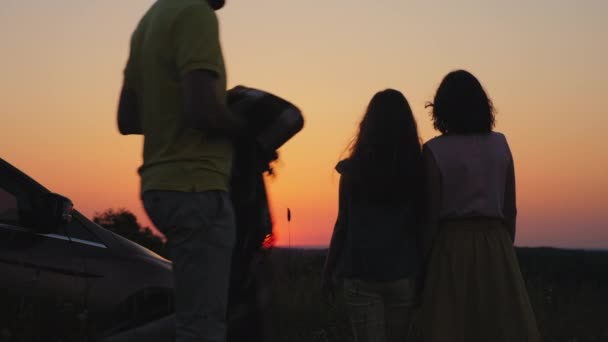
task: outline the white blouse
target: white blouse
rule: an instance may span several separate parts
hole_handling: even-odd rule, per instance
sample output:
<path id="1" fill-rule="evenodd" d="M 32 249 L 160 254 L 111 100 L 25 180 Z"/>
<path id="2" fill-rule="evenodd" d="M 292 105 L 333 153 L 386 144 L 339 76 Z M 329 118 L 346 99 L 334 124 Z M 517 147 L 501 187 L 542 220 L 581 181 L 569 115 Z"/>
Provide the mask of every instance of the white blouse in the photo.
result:
<path id="1" fill-rule="evenodd" d="M 486 134 L 454 135 L 442 135 L 431 140 L 426 143 L 427 150 L 431 152 L 440 176 L 440 198 L 439 219 L 475 217 L 488 217 L 504 219 L 514 219 L 516 214 L 515 199 L 515 184 L 513 166 L 513 160 L 509 146 L 504 135 L 497 132 L 493 132 Z"/>

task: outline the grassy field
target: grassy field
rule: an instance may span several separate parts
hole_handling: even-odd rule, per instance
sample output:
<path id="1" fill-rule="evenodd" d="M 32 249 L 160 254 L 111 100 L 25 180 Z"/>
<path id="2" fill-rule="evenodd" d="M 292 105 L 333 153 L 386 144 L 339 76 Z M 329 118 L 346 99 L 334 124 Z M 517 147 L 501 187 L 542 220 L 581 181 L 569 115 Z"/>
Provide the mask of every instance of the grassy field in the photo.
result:
<path id="1" fill-rule="evenodd" d="M 546 342 L 561 341 L 567 342 L 608 341 L 608 252 L 575 251 L 545 248 L 519 248 L 517 252 L 541 332 Z M 342 342 L 352 339 L 348 320 L 340 303 L 329 303 L 323 300 L 320 289 L 320 275 L 326 252 L 325 250 L 274 249 L 271 253 L 270 260 L 273 265 L 273 329 L 278 341 L 302 342 L 321 341 Z"/>

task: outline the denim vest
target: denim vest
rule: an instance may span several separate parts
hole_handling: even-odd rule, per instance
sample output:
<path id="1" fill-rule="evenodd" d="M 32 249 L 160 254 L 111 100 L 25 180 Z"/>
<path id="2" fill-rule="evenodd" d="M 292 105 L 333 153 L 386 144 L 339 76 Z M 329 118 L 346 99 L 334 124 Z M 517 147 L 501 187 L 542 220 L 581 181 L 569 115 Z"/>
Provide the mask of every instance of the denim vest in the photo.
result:
<path id="1" fill-rule="evenodd" d="M 346 237 L 339 264 L 339 275 L 344 278 L 356 278 L 371 281 L 390 281 L 415 276 L 420 268 L 421 258 L 417 235 L 419 230 L 417 217 L 412 204 L 378 205 L 353 198 L 346 189 L 341 189 L 341 198 L 347 202 L 341 205 L 346 212 L 342 213 L 344 221 L 338 224 L 344 224 L 346 229 Z M 345 160 L 339 163 L 336 169 L 344 176 L 348 174 L 349 161 Z M 348 182 L 344 183 L 348 186 Z"/>

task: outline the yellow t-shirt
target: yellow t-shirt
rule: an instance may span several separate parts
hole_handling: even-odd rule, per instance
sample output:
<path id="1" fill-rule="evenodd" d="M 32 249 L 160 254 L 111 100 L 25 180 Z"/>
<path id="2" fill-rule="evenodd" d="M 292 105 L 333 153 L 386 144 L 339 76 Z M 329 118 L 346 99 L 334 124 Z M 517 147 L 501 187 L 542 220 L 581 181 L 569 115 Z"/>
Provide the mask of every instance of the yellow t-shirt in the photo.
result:
<path id="1" fill-rule="evenodd" d="M 205 0 L 158 0 L 143 17 L 132 36 L 129 57 L 124 73 L 125 87 L 134 89 L 137 97 L 144 139 L 143 164 L 139 169 L 142 191 L 155 190 L 190 191 L 228 190 L 233 152 L 232 144 L 228 139 L 212 137 L 199 130 L 186 125 L 179 79 L 192 70 L 201 69 L 212 71 L 218 78 L 217 97 L 226 102 L 226 72 L 219 37 L 218 21 L 215 13 Z"/>

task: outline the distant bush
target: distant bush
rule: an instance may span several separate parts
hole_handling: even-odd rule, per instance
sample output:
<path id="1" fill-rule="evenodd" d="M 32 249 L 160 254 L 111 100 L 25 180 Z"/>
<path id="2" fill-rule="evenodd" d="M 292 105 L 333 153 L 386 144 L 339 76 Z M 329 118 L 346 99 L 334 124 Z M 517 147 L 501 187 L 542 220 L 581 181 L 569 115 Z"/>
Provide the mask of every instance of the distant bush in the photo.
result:
<path id="1" fill-rule="evenodd" d="M 133 213 L 126 209 L 108 209 L 100 213 L 94 213 L 93 221 L 99 225 L 115 233 L 141 245 L 168 259 L 168 252 L 162 239 L 150 228 L 141 226 L 136 217 Z"/>

